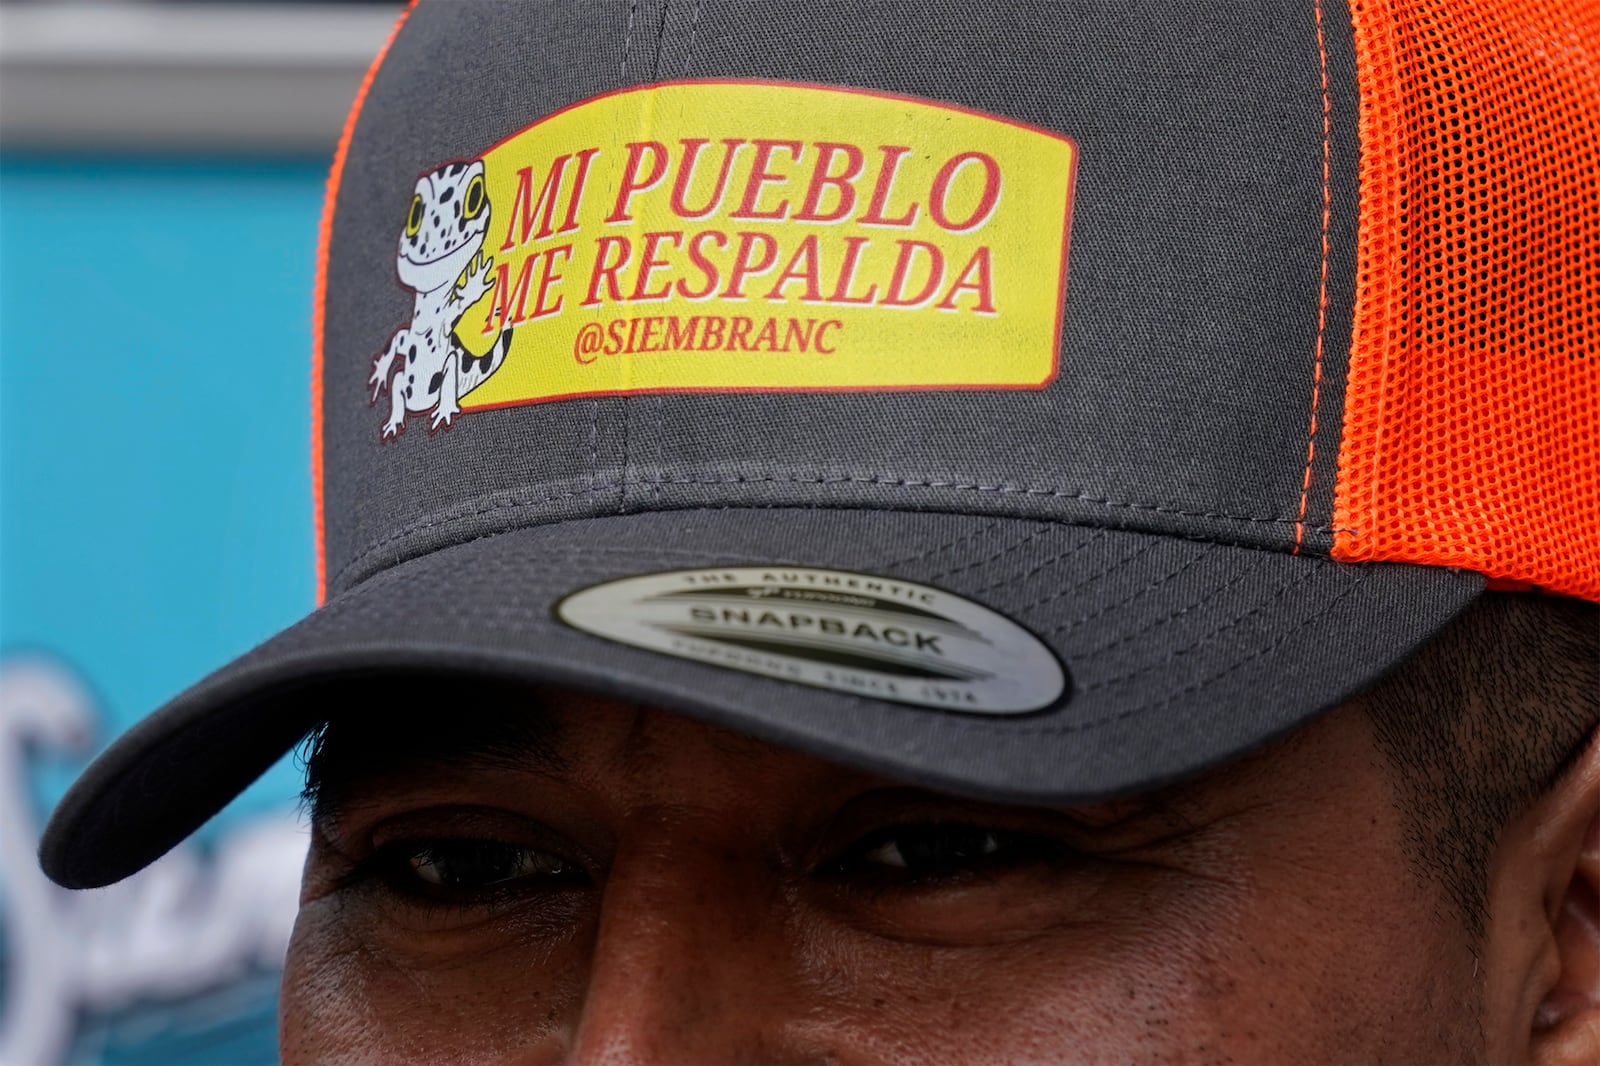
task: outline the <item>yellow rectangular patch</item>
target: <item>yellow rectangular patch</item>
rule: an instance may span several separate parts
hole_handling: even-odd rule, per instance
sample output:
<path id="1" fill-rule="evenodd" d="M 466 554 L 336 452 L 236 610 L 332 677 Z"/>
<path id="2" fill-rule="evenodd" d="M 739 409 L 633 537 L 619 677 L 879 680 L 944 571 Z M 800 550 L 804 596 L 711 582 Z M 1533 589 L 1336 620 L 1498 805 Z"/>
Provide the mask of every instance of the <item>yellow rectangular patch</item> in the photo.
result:
<path id="1" fill-rule="evenodd" d="M 1076 148 L 1066 136 L 932 101 L 821 86 L 721 81 L 667 83 L 626 90 L 580 102 L 516 133 L 482 155 L 491 219 L 482 252 L 492 258 L 493 286 L 456 326 L 461 342 L 476 354 L 490 350 L 505 329 L 513 332 L 504 365 L 461 400 L 467 410 L 576 396 L 658 391 L 696 391 L 1041 387 L 1056 374 Z"/>

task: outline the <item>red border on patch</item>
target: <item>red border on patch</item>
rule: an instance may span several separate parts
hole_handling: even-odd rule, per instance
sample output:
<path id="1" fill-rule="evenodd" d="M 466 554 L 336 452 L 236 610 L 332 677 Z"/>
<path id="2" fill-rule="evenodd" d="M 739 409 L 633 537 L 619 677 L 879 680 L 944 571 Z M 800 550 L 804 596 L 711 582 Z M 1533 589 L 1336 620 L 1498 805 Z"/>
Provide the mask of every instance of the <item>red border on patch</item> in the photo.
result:
<path id="1" fill-rule="evenodd" d="M 819 393 L 840 392 L 863 393 L 974 390 L 1011 391 L 1038 391 L 1048 386 L 1058 377 L 1074 202 L 1080 150 L 1076 142 L 1066 134 L 993 113 L 915 95 L 827 84 L 773 79 L 676 79 L 628 86 L 574 101 L 501 138 L 477 155 L 482 158 L 511 141 L 568 112 L 605 99 L 672 86 L 774 86 L 815 90 L 907 102 L 994 121 L 1045 136 L 1071 146 L 1072 162 L 1066 187 L 1053 344 L 1049 372 L 1035 384 L 951 383 L 907 385 L 785 386 L 682 386 L 592 390 L 480 404 L 460 403 L 463 413 L 533 405 L 554 401 L 600 397 L 667 394 L 718 394 L 806 392 Z"/>

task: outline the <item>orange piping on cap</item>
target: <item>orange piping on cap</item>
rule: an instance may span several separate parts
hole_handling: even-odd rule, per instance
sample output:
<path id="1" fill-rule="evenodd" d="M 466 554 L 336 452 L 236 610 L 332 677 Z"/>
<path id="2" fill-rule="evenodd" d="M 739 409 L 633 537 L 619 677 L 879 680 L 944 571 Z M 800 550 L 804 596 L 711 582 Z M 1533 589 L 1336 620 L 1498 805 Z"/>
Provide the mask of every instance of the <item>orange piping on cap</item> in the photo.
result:
<path id="1" fill-rule="evenodd" d="M 323 391 L 325 304 L 328 259 L 335 206 L 343 169 L 356 124 L 370 88 L 393 42 L 418 0 L 410 0 L 366 71 L 347 116 L 336 148 L 326 186 L 325 200 L 320 223 L 315 279 L 312 328 L 313 332 L 311 379 L 311 466 L 314 518 L 317 602 L 320 607 L 326 600 L 326 560 L 324 506 Z"/>
<path id="2" fill-rule="evenodd" d="M 1322 175 L 1321 256 L 1318 307 L 1318 321 L 1308 429 L 1306 462 L 1295 526 L 1294 554 L 1299 554 L 1303 545 L 1305 521 L 1312 478 L 1318 428 L 1318 410 L 1323 371 L 1325 341 L 1328 316 L 1329 232 L 1332 208 L 1331 187 L 1331 110 L 1326 43 L 1321 0 L 1313 3 L 1319 55 L 1322 114 Z"/>

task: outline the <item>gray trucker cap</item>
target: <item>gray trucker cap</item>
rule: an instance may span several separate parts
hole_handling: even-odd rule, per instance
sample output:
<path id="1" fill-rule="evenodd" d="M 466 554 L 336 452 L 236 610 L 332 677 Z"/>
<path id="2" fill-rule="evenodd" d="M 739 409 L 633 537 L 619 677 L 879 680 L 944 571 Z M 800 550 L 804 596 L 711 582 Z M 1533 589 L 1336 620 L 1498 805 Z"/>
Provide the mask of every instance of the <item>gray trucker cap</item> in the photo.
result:
<path id="1" fill-rule="evenodd" d="M 1408 503 L 1385 510 L 1368 460 L 1375 424 L 1403 461 L 1444 430 L 1375 416 L 1374 380 L 1405 380 L 1408 348 L 1367 294 L 1375 256 L 1362 197 L 1387 196 L 1361 170 L 1382 152 L 1359 49 L 1382 28 L 1353 22 L 1344 0 L 1181 3 L 769 0 L 424 0 L 412 8 L 361 90 L 331 177 L 317 303 L 314 457 L 323 604 L 311 615 L 186 691 L 125 735 L 85 773 L 56 810 L 40 851 L 45 871 L 64 886 L 106 885 L 150 863 L 212 815 L 315 725 L 317 686 L 406 671 L 485 677 L 575 688 L 638 701 L 926 786 L 1007 801 L 1059 804 L 1129 794 L 1203 770 L 1295 727 L 1381 677 L 1499 577 L 1586 590 L 1582 558 L 1555 579 L 1500 550 L 1425 558 L 1375 534 L 1415 520 Z"/>

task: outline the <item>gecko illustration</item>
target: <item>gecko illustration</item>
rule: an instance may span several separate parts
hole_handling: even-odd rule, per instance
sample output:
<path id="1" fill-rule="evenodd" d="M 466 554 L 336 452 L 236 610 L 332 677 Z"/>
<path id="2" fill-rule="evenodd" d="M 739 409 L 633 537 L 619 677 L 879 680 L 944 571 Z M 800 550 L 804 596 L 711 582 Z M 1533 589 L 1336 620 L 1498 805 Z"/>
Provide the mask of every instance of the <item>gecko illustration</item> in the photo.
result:
<path id="1" fill-rule="evenodd" d="M 377 355 L 369 382 L 374 405 L 387 387 L 391 395 L 390 412 L 381 432 L 384 441 L 402 434 L 408 414 L 432 411 L 430 430 L 446 429 L 461 410 L 458 402 L 503 365 L 513 331 L 504 328 L 490 351 L 477 357 L 459 342 L 454 331 L 465 312 L 490 290 L 493 257 L 481 253 L 492 212 L 485 189 L 485 169 L 482 160 L 449 162 L 419 178 L 399 239 L 396 265 L 400 281 L 415 292 L 412 318 L 393 335 L 386 349 Z"/>

